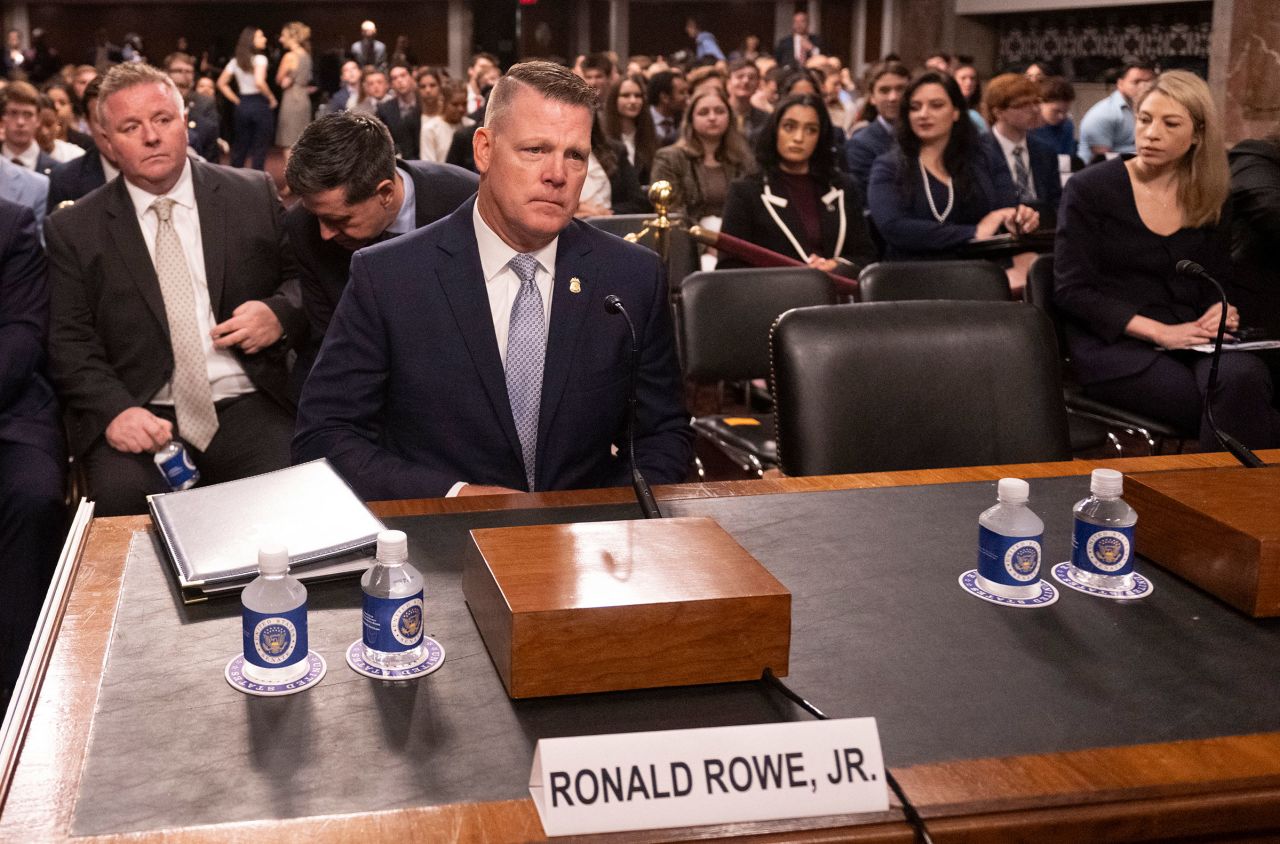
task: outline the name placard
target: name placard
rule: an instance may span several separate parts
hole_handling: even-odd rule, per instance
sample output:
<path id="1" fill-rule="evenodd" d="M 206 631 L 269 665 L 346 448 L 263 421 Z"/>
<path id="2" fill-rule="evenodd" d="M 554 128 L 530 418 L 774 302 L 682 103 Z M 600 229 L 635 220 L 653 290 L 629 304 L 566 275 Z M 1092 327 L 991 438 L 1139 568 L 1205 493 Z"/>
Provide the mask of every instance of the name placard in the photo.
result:
<path id="1" fill-rule="evenodd" d="M 537 743 L 530 778 L 530 790 L 547 836 L 586 834 L 883 811 L 890 807 L 880 743 L 875 718 L 847 719 L 545 739 Z"/>

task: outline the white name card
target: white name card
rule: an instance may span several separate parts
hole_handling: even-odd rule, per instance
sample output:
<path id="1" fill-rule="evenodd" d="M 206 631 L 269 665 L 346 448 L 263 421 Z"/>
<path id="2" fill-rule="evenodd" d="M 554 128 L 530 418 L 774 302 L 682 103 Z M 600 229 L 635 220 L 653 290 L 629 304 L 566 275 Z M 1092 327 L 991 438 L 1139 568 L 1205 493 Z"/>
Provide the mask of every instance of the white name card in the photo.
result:
<path id="1" fill-rule="evenodd" d="M 882 811 L 890 806 L 878 731 L 874 717 L 547 739 L 537 743 L 530 778 L 530 791 L 548 837 Z"/>

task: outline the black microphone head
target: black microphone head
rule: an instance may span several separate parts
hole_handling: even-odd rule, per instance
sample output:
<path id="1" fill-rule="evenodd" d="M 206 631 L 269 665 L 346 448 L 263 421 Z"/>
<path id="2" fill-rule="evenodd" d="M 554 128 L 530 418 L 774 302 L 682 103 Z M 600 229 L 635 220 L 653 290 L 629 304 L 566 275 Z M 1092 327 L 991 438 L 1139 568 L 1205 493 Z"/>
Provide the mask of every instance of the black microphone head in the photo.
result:
<path id="1" fill-rule="evenodd" d="M 1177 273 L 1184 275 L 1194 275 L 1199 276 L 1205 272 L 1204 268 L 1196 262 L 1188 259 L 1185 259 L 1178 262 L 1175 268 Z"/>
<path id="2" fill-rule="evenodd" d="M 617 314 L 623 312 L 623 306 L 619 297 L 614 294 L 608 294 L 604 300 L 606 311 L 611 314 Z"/>

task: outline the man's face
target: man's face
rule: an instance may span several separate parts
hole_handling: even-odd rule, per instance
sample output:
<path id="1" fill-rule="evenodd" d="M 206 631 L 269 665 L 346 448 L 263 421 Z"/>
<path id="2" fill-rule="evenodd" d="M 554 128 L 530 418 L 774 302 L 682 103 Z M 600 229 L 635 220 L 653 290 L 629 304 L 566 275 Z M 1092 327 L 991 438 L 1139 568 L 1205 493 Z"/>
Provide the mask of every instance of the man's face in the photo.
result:
<path id="1" fill-rule="evenodd" d="M 117 166 L 130 182 L 152 193 L 161 194 L 169 190 L 180 176 L 186 161 L 187 129 L 183 111 L 171 89 L 161 83 L 144 83 L 115 92 L 104 101 L 103 133 Z"/>
<path id="2" fill-rule="evenodd" d="M 184 95 L 190 91 L 194 83 L 195 69 L 193 64 L 179 60 L 174 60 L 167 69 L 167 73 Z"/>
<path id="3" fill-rule="evenodd" d="M 746 99 L 752 97 L 759 85 L 759 74 L 754 66 L 748 66 L 739 69 L 730 74 L 728 82 L 728 91 L 731 97 L 738 99 Z"/>
<path id="4" fill-rule="evenodd" d="M 603 70 L 596 68 L 588 68 L 583 70 L 583 77 L 588 86 L 594 89 L 600 101 L 603 102 L 608 90 L 609 84 L 609 78 Z"/>
<path id="5" fill-rule="evenodd" d="M 884 73 L 873 82 L 870 98 L 871 103 L 876 109 L 878 114 L 890 123 L 895 123 L 900 115 L 902 97 L 909 83 L 908 78 L 891 73 Z"/>
<path id="6" fill-rule="evenodd" d="M 792 31 L 794 35 L 804 35 L 808 33 L 809 27 L 809 21 L 807 13 L 803 12 L 797 12 L 793 17 Z"/>
<path id="7" fill-rule="evenodd" d="M 341 68 L 341 79 L 344 85 L 349 86 L 354 86 L 360 83 L 362 72 L 360 65 L 354 61 L 346 61 Z"/>
<path id="8" fill-rule="evenodd" d="M 390 74 L 390 85 L 397 95 L 402 97 L 406 97 L 414 90 L 414 83 L 411 75 L 407 68 L 397 66 L 391 69 Z"/>
<path id="9" fill-rule="evenodd" d="M 77 97 L 82 98 L 85 89 L 92 80 L 97 77 L 98 74 L 95 68 L 86 68 L 77 71 L 72 84 Z"/>
<path id="10" fill-rule="evenodd" d="M 1117 87 L 1130 103 L 1135 103 L 1153 86 L 1155 76 L 1152 71 L 1138 68 L 1130 68 L 1116 83 Z"/>
<path id="11" fill-rule="evenodd" d="M 672 80 L 672 86 L 669 94 L 660 95 L 661 99 L 665 101 L 667 114 L 674 117 L 683 114 L 688 102 L 689 90 L 687 81 L 681 77 L 677 77 Z"/>
<path id="12" fill-rule="evenodd" d="M 202 77 L 196 82 L 195 89 L 197 93 L 211 98 L 215 96 L 216 92 L 215 83 L 213 79 L 208 77 Z"/>
<path id="13" fill-rule="evenodd" d="M 17 102 L 10 102 L 5 105 L 2 122 L 4 131 L 3 139 L 12 148 L 19 151 L 25 151 L 33 141 L 39 120 L 39 114 L 36 106 Z"/>
<path id="14" fill-rule="evenodd" d="M 361 31 L 362 37 L 366 39 L 371 39 L 375 38 L 377 33 L 376 26 L 371 22 L 366 22 L 362 23 Z"/>
<path id="15" fill-rule="evenodd" d="M 346 187 L 339 187 L 309 195 L 303 195 L 300 200 L 304 207 L 317 217 L 321 236 L 325 240 L 331 240 L 345 248 L 353 251 L 366 245 L 382 234 L 395 218 L 390 211 L 391 202 L 394 197 L 394 186 L 391 180 L 383 180 L 370 198 L 354 203 L 346 202 Z"/>
<path id="16" fill-rule="evenodd" d="M 586 174 L 591 147 L 592 113 L 586 108 L 552 100 L 524 86 L 516 94 L 497 126 L 480 128 L 475 135 L 475 161 L 481 176 L 478 201 L 485 220 L 507 244 L 523 252 L 536 251 L 551 241 L 569 224 L 575 214 Z"/>
<path id="17" fill-rule="evenodd" d="M 374 72 L 366 75 L 363 82 L 364 94 L 366 97 L 370 97 L 376 100 L 380 100 L 386 95 L 388 88 L 388 83 L 385 74 L 378 72 Z"/>
<path id="18" fill-rule="evenodd" d="M 479 87 L 477 80 L 484 71 L 495 66 L 489 59 L 480 56 L 468 69 L 468 81 L 475 87 Z"/>

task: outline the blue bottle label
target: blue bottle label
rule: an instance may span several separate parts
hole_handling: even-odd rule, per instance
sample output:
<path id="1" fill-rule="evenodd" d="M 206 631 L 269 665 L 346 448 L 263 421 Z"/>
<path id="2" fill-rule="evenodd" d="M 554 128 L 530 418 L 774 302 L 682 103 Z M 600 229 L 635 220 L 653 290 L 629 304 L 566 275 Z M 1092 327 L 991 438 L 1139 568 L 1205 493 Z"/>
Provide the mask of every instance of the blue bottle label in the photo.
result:
<path id="1" fill-rule="evenodd" d="M 176 450 L 167 458 L 157 464 L 172 490 L 177 491 L 186 489 L 198 482 L 200 475 L 186 448 L 182 443 L 176 441 L 172 444 Z"/>
<path id="2" fill-rule="evenodd" d="M 1034 583 L 1039 575 L 1042 535 L 1027 537 L 1009 537 L 994 532 L 979 524 L 979 535 L 978 574 L 990 581 L 1009 586 L 1025 586 Z"/>
<path id="3" fill-rule="evenodd" d="M 242 608 L 243 652 L 246 662 L 264 669 L 286 668 L 306 659 L 308 652 L 307 605 L 305 600 L 300 606 L 287 612 L 266 614 Z"/>
<path id="4" fill-rule="evenodd" d="M 1134 527 L 1105 527 L 1092 524 L 1077 518 L 1074 525 L 1072 548 L 1072 564 L 1077 568 L 1090 573 L 1109 576 L 1124 576 L 1133 570 L 1132 556 Z"/>
<path id="5" fill-rule="evenodd" d="M 400 598 L 379 598 L 365 594 L 363 600 L 363 642 L 366 647 L 386 653 L 404 652 L 417 647 L 422 643 L 424 616 L 424 593 L 421 589 L 416 595 Z"/>

